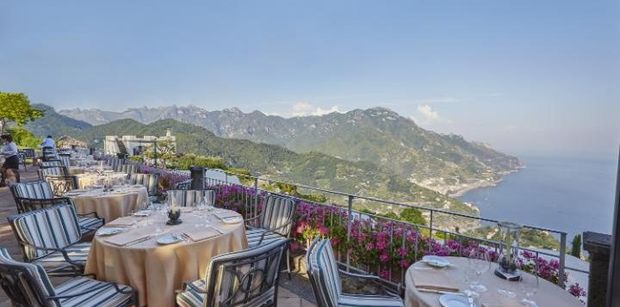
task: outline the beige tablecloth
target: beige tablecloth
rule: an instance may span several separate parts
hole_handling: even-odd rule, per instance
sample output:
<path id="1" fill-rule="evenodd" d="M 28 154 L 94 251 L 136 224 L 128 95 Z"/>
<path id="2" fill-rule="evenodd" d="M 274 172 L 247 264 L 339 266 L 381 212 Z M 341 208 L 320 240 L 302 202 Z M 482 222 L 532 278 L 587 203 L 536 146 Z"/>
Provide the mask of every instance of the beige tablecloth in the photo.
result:
<path id="1" fill-rule="evenodd" d="M 169 226 L 165 225 L 166 217 L 160 214 L 146 218 L 135 218 L 139 226 L 123 233 L 107 237 L 101 236 L 95 237 L 88 259 L 85 272 L 96 274 L 98 280 L 114 281 L 129 285 L 138 291 L 141 305 L 147 305 L 151 307 L 166 306 L 175 306 L 175 290 L 181 289 L 184 281 L 191 281 L 201 278 L 205 278 L 207 266 L 211 258 L 220 254 L 241 250 L 247 247 L 244 224 L 242 220 L 235 224 L 225 224 L 211 214 L 208 220 L 210 229 L 205 224 L 199 227 L 195 225 L 204 223 L 204 218 L 200 218 L 193 213 L 183 212 L 180 217 L 183 221 L 181 225 Z M 160 236 L 155 235 L 157 227 L 167 233 L 181 233 L 196 234 L 211 231 L 213 236 L 203 240 L 195 241 L 188 239 L 179 243 L 168 245 L 158 245 L 155 240 Z M 119 246 L 119 242 L 137 239 L 148 235 L 153 236 L 146 241 Z M 122 218 L 124 225 L 129 218 Z M 150 220 L 151 224 L 147 225 L 146 220 Z M 122 238 L 127 235 L 131 238 Z"/>
<path id="2" fill-rule="evenodd" d="M 95 185 L 99 185 L 102 181 L 106 181 L 112 184 L 121 184 L 126 180 L 128 175 L 126 173 L 114 172 L 107 171 L 100 175 L 96 173 L 88 172 L 80 174 L 76 174 L 78 186 L 79 189 L 83 189 Z"/>
<path id="3" fill-rule="evenodd" d="M 421 262 L 417 262 L 408 269 L 406 275 L 406 281 L 405 302 L 407 307 L 419 307 L 440 306 L 439 299 L 440 294 L 426 293 L 421 292 L 413 285 L 434 285 L 448 287 L 453 287 L 463 290 L 468 288 L 465 278 L 465 269 L 468 265 L 468 258 L 454 257 L 446 257 L 453 265 L 444 269 L 434 269 Z M 519 282 L 510 282 L 496 277 L 493 273 L 498 264 L 492 264 L 491 269 L 481 276 L 481 283 L 489 289 L 480 295 L 480 303 L 486 307 L 499 307 L 522 306 L 519 301 L 524 297 Z M 556 285 L 540 278 L 540 285 L 537 293 L 533 298 L 540 306 L 584 307 L 581 303 L 567 292 Z M 499 289 L 508 290 L 516 294 L 514 299 L 497 293 Z M 534 283 L 534 276 L 523 272 L 523 283 Z"/>
<path id="4" fill-rule="evenodd" d="M 101 189 L 97 189 L 80 192 L 71 191 L 66 196 L 71 198 L 75 204 L 76 210 L 79 214 L 86 214 L 96 212 L 99 217 L 104 218 L 106 223 L 121 217 L 129 215 L 135 210 L 147 207 L 148 203 L 148 193 L 145 187 L 140 185 L 134 185 L 132 186 L 118 186 L 114 187 L 114 191 L 105 192 Z"/>

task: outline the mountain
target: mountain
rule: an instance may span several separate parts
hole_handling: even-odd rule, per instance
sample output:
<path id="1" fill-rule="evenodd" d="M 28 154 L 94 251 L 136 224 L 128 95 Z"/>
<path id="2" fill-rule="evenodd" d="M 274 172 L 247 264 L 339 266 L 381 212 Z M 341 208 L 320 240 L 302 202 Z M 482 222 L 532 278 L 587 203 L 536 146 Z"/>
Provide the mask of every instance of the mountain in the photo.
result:
<path id="1" fill-rule="evenodd" d="M 286 118 L 264 114 L 258 111 L 244 113 L 235 108 L 211 112 L 195 106 L 181 107 L 171 106 L 154 108 L 135 108 L 122 112 L 111 112 L 94 109 L 83 110 L 77 109 L 60 111 L 61 114 L 92 123 L 97 123 L 122 118 L 130 118 L 143 123 L 148 123 L 162 119 L 172 119 L 204 127 L 221 137 L 245 139 L 257 142 L 280 145 L 299 153 L 318 152 L 351 161 L 366 161 L 374 163 L 410 181 L 443 193 L 452 194 L 474 187 L 494 184 L 503 174 L 521 168 L 521 162 L 515 157 L 498 152 L 484 144 L 465 140 L 462 136 L 439 134 L 419 127 L 412 120 L 385 108 L 358 109 L 343 113 L 333 113 L 321 116 L 313 116 Z"/>
<path id="2" fill-rule="evenodd" d="M 409 203 L 477 215 L 477 209 L 440 193 L 411 183 L 395 174 L 370 162 L 364 161 L 355 162 L 341 159 L 317 152 L 297 153 L 277 145 L 258 143 L 247 140 L 221 138 L 204 128 L 170 119 L 157 121 L 150 124 L 143 124 L 130 119 L 122 119 L 103 125 L 90 127 L 74 135 L 76 138 L 86 141 L 101 139 L 106 135 L 164 135 L 167 129 L 171 128 L 177 139 L 177 151 L 182 152 L 221 157 L 232 166 L 248 169 L 254 174 L 277 180 L 319 187 L 325 189 L 397 201 L 404 201 Z M 373 210 L 397 210 L 383 204 L 362 200 L 355 200 L 355 208 L 373 208 Z M 437 223 L 448 225 L 448 220 L 452 218 L 438 214 L 436 218 Z M 335 195 L 325 195 L 333 200 L 342 200 L 341 205 L 346 205 L 345 198 Z"/>
<path id="3" fill-rule="evenodd" d="M 86 122 L 74 119 L 70 117 L 59 114 L 50 106 L 43 104 L 35 104 L 34 107 L 40 110 L 44 111 L 44 116 L 32 122 L 26 123 L 26 128 L 31 131 L 34 135 L 42 137 L 49 135 L 53 135 L 55 137 L 59 137 L 65 135 L 73 135 L 92 126 L 92 125 Z"/>

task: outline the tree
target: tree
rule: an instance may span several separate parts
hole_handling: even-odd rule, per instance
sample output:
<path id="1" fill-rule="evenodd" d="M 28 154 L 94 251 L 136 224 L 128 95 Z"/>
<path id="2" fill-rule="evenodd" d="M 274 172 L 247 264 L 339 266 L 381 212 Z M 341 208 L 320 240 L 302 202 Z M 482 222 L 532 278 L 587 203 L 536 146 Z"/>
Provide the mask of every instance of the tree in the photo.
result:
<path id="1" fill-rule="evenodd" d="M 582 242 L 581 234 L 576 234 L 573 239 L 572 244 L 572 246 L 570 254 L 578 258 L 580 258 L 581 254 L 581 240 Z"/>
<path id="2" fill-rule="evenodd" d="M 176 157 L 176 144 L 169 140 L 160 140 L 155 142 L 157 147 L 155 152 L 155 148 L 152 144 L 147 145 L 144 151 L 144 156 L 149 159 L 151 159 L 157 163 L 161 162 L 166 166 L 171 166 L 169 165 Z"/>
<path id="3" fill-rule="evenodd" d="M 2 135 L 5 131 L 8 123 L 12 122 L 20 126 L 39 117 L 43 116 L 43 111 L 32 107 L 28 98 L 24 93 L 16 93 L 0 92 L 0 132 Z"/>
<path id="4" fill-rule="evenodd" d="M 401 219 L 402 220 L 415 224 L 421 225 L 425 225 L 426 221 L 421 212 L 421 211 L 415 208 L 406 208 L 401 211 L 400 215 Z"/>

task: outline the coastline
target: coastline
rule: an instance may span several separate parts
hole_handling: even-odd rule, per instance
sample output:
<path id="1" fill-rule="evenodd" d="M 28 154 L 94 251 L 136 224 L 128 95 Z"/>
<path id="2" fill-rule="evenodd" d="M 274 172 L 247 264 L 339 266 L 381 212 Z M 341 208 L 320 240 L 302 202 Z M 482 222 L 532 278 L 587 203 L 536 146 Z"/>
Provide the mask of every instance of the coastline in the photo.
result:
<path id="1" fill-rule="evenodd" d="M 445 192 L 446 195 L 453 198 L 457 198 L 462 196 L 466 193 L 478 189 L 488 187 L 492 187 L 496 186 L 502 182 L 505 176 L 519 171 L 526 166 L 521 166 L 517 168 L 509 171 L 506 171 L 497 173 L 499 176 L 499 178 L 495 180 L 482 180 L 466 184 L 464 184 L 457 188 L 453 192 L 452 187 Z"/>

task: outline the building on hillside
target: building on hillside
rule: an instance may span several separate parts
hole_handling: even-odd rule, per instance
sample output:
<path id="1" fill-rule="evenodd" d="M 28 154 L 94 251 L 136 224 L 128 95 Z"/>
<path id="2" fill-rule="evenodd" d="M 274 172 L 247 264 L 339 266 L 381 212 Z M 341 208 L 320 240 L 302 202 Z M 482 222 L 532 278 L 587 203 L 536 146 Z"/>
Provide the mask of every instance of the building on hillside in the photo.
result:
<path id="1" fill-rule="evenodd" d="M 173 149 L 176 149 L 176 137 L 172 133 L 171 129 L 167 129 L 165 136 L 143 136 L 139 137 L 134 135 L 112 136 L 106 136 L 104 142 L 104 153 L 109 155 L 126 154 L 129 156 L 142 155 L 146 148 L 152 146 L 156 141 L 158 145 L 163 142 L 171 144 Z"/>

